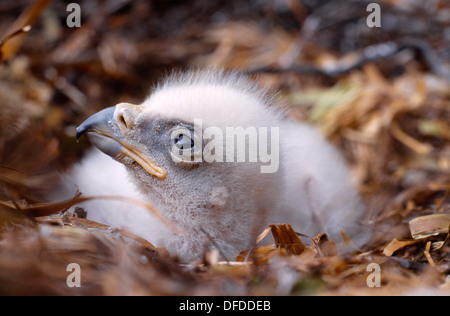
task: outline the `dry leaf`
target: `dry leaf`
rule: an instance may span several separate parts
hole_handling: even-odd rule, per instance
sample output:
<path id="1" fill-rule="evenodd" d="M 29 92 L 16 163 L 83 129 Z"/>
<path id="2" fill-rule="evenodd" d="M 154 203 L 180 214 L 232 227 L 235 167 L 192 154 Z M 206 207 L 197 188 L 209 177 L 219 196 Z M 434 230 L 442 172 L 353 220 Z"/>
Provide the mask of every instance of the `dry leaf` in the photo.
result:
<path id="1" fill-rule="evenodd" d="M 431 144 L 422 143 L 413 138 L 403 131 L 397 123 L 393 122 L 391 126 L 391 131 L 393 136 L 399 141 L 409 148 L 413 150 L 417 153 L 421 155 L 426 155 L 430 154 L 433 150 L 433 146 L 429 145 Z"/>
<path id="2" fill-rule="evenodd" d="M 435 267 L 436 265 L 433 259 L 430 254 L 431 245 L 431 241 L 428 241 L 426 247 L 425 251 L 424 249 L 424 254 L 427 259 L 429 263 L 432 267 Z"/>
<path id="3" fill-rule="evenodd" d="M 237 263 L 238 262 L 246 262 L 250 259 L 259 264 L 265 263 L 266 262 L 272 257 L 277 254 L 283 254 L 277 250 L 274 246 L 275 245 L 264 245 L 240 252 L 236 258 Z"/>
<path id="4" fill-rule="evenodd" d="M 445 239 L 446 240 L 442 241 L 433 242 L 431 246 L 431 250 L 433 251 L 437 251 L 441 249 L 450 239 L 450 231 L 449 233 Z M 449 232 L 450 230 L 450 225 L 449 227 Z"/>
<path id="5" fill-rule="evenodd" d="M 287 250 L 292 254 L 298 255 L 302 253 L 306 248 L 296 232 L 295 232 L 290 224 L 282 224 L 274 225 L 276 224 L 271 224 L 257 237 L 256 242 L 258 243 L 262 241 L 271 231 L 275 242 L 276 247 L 280 249 L 283 248 Z"/>
<path id="6" fill-rule="evenodd" d="M 125 230 L 119 229 L 113 229 L 111 226 L 82 218 L 74 217 L 71 215 L 62 217 L 54 216 L 49 216 L 37 217 L 36 221 L 40 223 L 55 224 L 63 226 L 67 225 L 72 226 L 79 226 L 88 229 L 100 230 L 104 231 L 117 232 L 124 237 L 134 240 L 142 245 L 144 248 L 156 251 L 156 247 L 146 240 L 132 233 Z"/>
<path id="7" fill-rule="evenodd" d="M 355 253 L 360 253 L 363 251 L 357 247 L 345 232 L 343 229 L 340 233 L 342 237 L 342 242 L 341 244 L 344 250 L 344 252 Z"/>
<path id="8" fill-rule="evenodd" d="M 269 226 L 257 237 L 256 242 L 256 243 L 260 243 L 268 234 L 272 229 L 271 226 Z"/>
<path id="9" fill-rule="evenodd" d="M 6 34 L 0 42 L 0 62 L 6 60 L 15 54 L 18 50 L 22 44 L 24 36 L 30 29 L 32 24 L 38 19 L 42 12 L 52 0 L 40 0 L 31 4 L 16 20 L 11 26 L 6 33 Z"/>
<path id="10" fill-rule="evenodd" d="M 383 253 L 384 255 L 388 257 L 392 256 L 395 252 L 407 246 L 412 245 L 419 242 L 419 240 L 408 240 L 402 241 L 395 239 L 394 239 L 384 248 Z"/>
<path id="11" fill-rule="evenodd" d="M 288 250 L 290 254 L 299 255 L 307 248 L 305 246 L 297 234 L 292 228 L 291 224 L 274 225 L 270 225 L 272 233 L 275 243 L 278 248 L 284 248 Z"/>
<path id="12" fill-rule="evenodd" d="M 421 239 L 426 238 L 432 236 L 436 236 L 440 234 L 448 234 L 450 225 L 450 214 L 433 214 L 435 215 L 422 216 L 414 219 L 409 222 L 412 237 L 415 239 Z"/>

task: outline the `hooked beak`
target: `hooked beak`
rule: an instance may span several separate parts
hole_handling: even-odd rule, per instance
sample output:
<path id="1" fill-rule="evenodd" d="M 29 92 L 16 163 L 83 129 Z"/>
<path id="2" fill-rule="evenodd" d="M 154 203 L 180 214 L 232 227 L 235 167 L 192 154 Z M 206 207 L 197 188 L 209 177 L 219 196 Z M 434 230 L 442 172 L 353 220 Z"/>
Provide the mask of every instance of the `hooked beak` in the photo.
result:
<path id="1" fill-rule="evenodd" d="M 89 141 L 104 153 L 118 161 L 124 163 L 126 157 L 131 158 L 150 174 L 159 178 L 163 179 L 167 176 L 167 172 L 163 168 L 159 166 L 146 148 L 138 143 L 128 140 L 126 137 L 133 125 L 133 121 L 141 110 L 140 106 L 127 103 L 121 103 L 115 106 L 107 108 L 97 113 L 90 117 L 77 128 L 76 135 L 77 139 L 85 135 Z"/>

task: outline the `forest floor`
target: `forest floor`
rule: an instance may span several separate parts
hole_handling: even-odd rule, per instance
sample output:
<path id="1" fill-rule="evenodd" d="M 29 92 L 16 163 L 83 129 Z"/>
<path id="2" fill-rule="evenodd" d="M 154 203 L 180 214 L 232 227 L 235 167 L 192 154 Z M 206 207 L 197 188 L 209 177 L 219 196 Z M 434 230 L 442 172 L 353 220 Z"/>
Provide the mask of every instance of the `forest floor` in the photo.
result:
<path id="1" fill-rule="evenodd" d="M 205 1 L 131 1 L 127 0 L 79 1 L 82 15 L 80 28 L 67 27 L 68 10 L 64 2 L 15 0 L 0 5 L 0 294 L 198 295 L 450 295 L 450 25 L 450 4 L 444 0 L 430 1 L 426 7 L 413 0 L 381 0 L 382 27 L 367 27 L 368 1 Z M 329 240 L 322 233 L 311 237 L 309 243 L 301 246 L 297 233 L 288 225 L 271 225 L 260 237 L 274 238 L 274 244 L 245 251 L 232 262 L 220 261 L 217 251 L 206 252 L 204 259 L 184 265 L 137 236 L 80 218 L 80 214 L 67 212 L 68 201 L 46 204 L 43 198 L 56 183 L 58 171 L 66 170 L 81 158 L 89 145 L 85 140 L 75 141 L 75 127 L 91 114 L 124 100 L 138 104 L 148 95 L 150 87 L 172 69 L 194 68 L 217 67 L 244 71 L 261 84 L 280 91 L 278 96 L 295 120 L 312 122 L 340 150 L 350 165 L 355 182 L 367 205 L 368 219 L 365 224 L 373 232 L 371 241 L 362 249 L 357 249 L 343 233 L 342 240 Z M 83 287 L 67 287 L 67 265 L 74 262 L 83 267 Z M 349 250 L 344 254 L 338 253 L 338 243 Z M 132 244 L 123 240 L 135 239 Z"/>

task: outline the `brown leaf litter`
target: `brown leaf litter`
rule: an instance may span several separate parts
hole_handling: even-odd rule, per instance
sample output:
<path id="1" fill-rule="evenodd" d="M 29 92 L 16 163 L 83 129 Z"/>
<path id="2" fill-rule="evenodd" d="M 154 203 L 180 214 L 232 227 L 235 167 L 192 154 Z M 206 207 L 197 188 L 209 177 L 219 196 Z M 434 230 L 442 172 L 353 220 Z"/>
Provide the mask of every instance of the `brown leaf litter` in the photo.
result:
<path id="1" fill-rule="evenodd" d="M 195 0 L 190 4 L 155 1 L 79 1 L 83 11 L 83 28 L 73 29 L 65 28 L 66 8 L 61 2 L 41 1 L 0 2 L 0 103 L 0 295 L 286 295 L 353 295 L 450 294 L 449 225 L 450 203 L 450 96 L 448 41 L 448 1 L 437 0 L 425 8 L 417 8 L 412 1 L 380 1 L 383 12 L 394 24 L 374 29 L 364 28 L 366 16 L 364 3 L 344 0 L 322 1 L 294 1 L 292 6 L 272 6 L 269 1 L 250 2 L 232 1 L 207 2 Z M 206 250 L 204 259 L 185 265 L 139 236 L 85 219 L 81 208 L 72 213 L 67 210 L 84 199 L 118 197 L 86 197 L 78 195 L 69 201 L 46 203 L 43 198 L 57 180 L 58 171 L 66 169 L 80 158 L 87 147 L 86 141 L 75 142 L 74 127 L 91 114 L 120 100 L 138 102 L 148 94 L 148 89 L 167 69 L 197 66 L 226 67 L 252 73 L 261 84 L 281 90 L 279 97 L 292 117 L 317 125 L 328 139 L 340 149 L 350 164 L 356 184 L 367 203 L 370 220 L 363 224 L 374 234 L 366 248 L 356 249 L 343 231 L 341 240 L 331 240 L 320 231 L 314 236 L 304 236 L 288 223 L 272 225 L 262 232 L 251 249 L 245 249 L 231 262 L 222 261 L 219 249 Z M 66 282 L 68 265 L 74 261 L 82 266 L 82 288 L 69 288 Z M 380 287 L 369 287 L 372 263 L 380 266 Z M 145 205 L 152 213 L 159 214 L 151 205 Z"/>

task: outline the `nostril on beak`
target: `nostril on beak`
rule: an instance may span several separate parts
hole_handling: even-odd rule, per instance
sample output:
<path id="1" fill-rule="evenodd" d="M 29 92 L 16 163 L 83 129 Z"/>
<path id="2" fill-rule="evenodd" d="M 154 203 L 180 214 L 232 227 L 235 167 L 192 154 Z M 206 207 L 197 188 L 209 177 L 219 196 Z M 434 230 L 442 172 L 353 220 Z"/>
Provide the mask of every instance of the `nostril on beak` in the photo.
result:
<path id="1" fill-rule="evenodd" d="M 122 103 L 117 105 L 116 106 L 116 110 L 114 114 L 114 120 L 122 134 L 125 134 L 130 131 L 133 127 L 135 118 L 138 116 L 141 111 L 141 109 L 139 106 L 127 103 Z"/>
<path id="2" fill-rule="evenodd" d="M 122 108 L 123 109 L 118 108 L 120 109 L 117 109 L 115 115 L 114 120 L 117 126 L 123 135 L 127 134 L 132 128 L 133 124 L 132 123 L 132 116 L 127 110 Z"/>
<path id="3" fill-rule="evenodd" d="M 118 124 L 122 125 L 122 127 L 125 127 L 127 129 L 131 128 L 130 127 L 125 118 L 125 115 L 122 113 L 120 113 L 117 118 Z"/>

